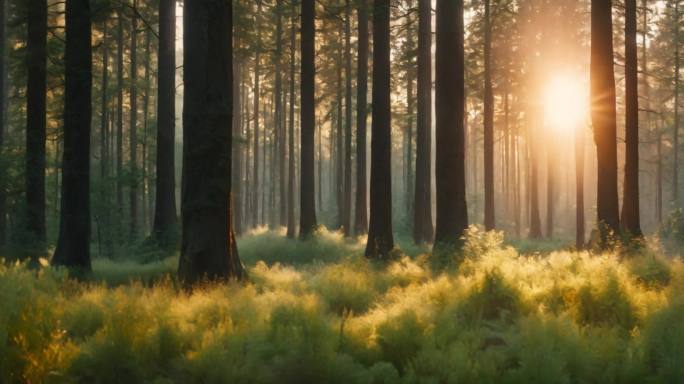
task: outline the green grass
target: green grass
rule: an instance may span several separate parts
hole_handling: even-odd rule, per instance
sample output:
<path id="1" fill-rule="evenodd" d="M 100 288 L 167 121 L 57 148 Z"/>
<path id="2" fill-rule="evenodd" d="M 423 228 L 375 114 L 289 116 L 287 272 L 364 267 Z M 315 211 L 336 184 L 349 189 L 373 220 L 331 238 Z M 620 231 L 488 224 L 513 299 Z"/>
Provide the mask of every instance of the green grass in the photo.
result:
<path id="1" fill-rule="evenodd" d="M 678 259 L 668 259 L 652 248 L 628 259 L 612 253 L 597 255 L 567 251 L 523 255 L 494 234 L 471 233 L 460 264 L 441 272 L 431 270 L 429 255 L 406 256 L 384 267 L 363 259 L 363 244 L 323 230 L 313 242 L 290 241 L 278 233 L 253 233 L 239 240 L 240 252 L 250 275 L 250 283 L 209 285 L 187 293 L 178 290 L 173 279 L 177 258 L 146 264 L 95 261 L 91 282 L 70 281 L 62 271 L 44 268 L 37 272 L 15 264 L 0 267 L 0 382 L 93 383 L 142 382 L 165 383 L 487 383 L 675 383 L 684 381 L 684 268 Z"/>

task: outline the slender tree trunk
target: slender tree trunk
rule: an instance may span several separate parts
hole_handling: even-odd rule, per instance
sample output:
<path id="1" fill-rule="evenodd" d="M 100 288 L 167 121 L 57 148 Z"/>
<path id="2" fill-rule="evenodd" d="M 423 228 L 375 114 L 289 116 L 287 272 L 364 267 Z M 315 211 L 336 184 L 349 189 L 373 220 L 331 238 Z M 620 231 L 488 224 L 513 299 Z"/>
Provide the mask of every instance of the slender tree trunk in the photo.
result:
<path id="1" fill-rule="evenodd" d="M 416 109 L 413 85 L 414 85 L 414 68 L 407 69 L 406 78 L 407 115 L 406 128 L 406 158 L 405 162 L 406 176 L 406 180 L 404 192 L 404 196 L 406 201 L 406 218 L 409 219 L 413 216 L 414 201 L 413 197 L 414 185 L 414 170 L 413 151 L 413 134 L 414 114 Z M 406 31 L 407 49 L 412 55 L 415 50 L 414 45 L 414 28 L 409 14 L 407 17 L 407 26 Z M 412 1 L 408 3 L 410 7 L 414 6 Z"/>
<path id="2" fill-rule="evenodd" d="M 131 25 L 131 39 L 130 58 L 131 62 L 130 71 L 130 133 L 130 167 L 131 176 L 130 181 L 131 183 L 129 192 L 130 208 L 129 242 L 133 242 L 137 239 L 138 229 L 138 167 L 137 148 L 138 144 L 137 129 L 137 68 L 137 24 L 138 20 L 137 15 L 137 0 L 134 0 L 133 5 L 134 10 Z"/>
<path id="3" fill-rule="evenodd" d="M 583 249 L 585 242 L 585 225 L 584 202 L 584 158 L 585 154 L 584 141 L 584 126 L 576 128 L 575 139 L 575 160 L 576 182 L 576 240 L 575 245 L 577 249 Z"/>
<path id="4" fill-rule="evenodd" d="M 231 224 L 231 192 L 232 100 L 232 3 L 221 0 L 187 1 L 184 6 L 184 100 L 183 121 L 184 145 L 183 152 L 182 227 L 183 231 L 181 253 L 179 264 L 179 278 L 187 287 L 204 279 L 213 280 L 240 279 L 246 276 L 238 256 Z"/>
<path id="5" fill-rule="evenodd" d="M 337 109 L 336 132 L 336 170 L 335 174 L 336 180 L 335 184 L 336 188 L 337 217 L 336 225 L 336 229 L 343 229 L 344 223 L 344 213 L 345 209 L 344 200 L 344 140 L 342 109 L 343 102 L 342 85 L 342 63 L 344 59 L 340 48 L 337 69 L 337 101 L 336 105 Z"/>
<path id="6" fill-rule="evenodd" d="M 536 115 L 532 124 L 533 133 L 528 131 L 529 153 L 529 159 L 528 163 L 529 171 L 529 189 L 528 193 L 529 201 L 529 218 L 530 222 L 529 233 L 529 238 L 534 240 L 541 239 L 542 235 L 539 201 L 539 183 L 538 179 L 539 167 L 538 160 L 539 145 L 537 141 L 537 137 L 539 128 L 537 114 L 536 110 L 532 113 Z"/>
<path id="7" fill-rule="evenodd" d="M 109 79 L 109 63 L 108 32 L 108 20 L 103 20 L 103 56 L 102 60 L 103 64 L 101 86 L 101 111 L 100 134 L 100 178 L 101 182 L 99 198 L 100 198 L 101 214 L 100 222 L 105 231 L 103 242 L 104 248 L 104 256 L 109 257 L 113 256 L 113 246 L 112 242 L 111 231 L 109 183 L 109 155 L 108 151 L 109 135 L 108 91 Z"/>
<path id="8" fill-rule="evenodd" d="M 355 231 L 356 235 L 363 235 L 368 231 L 367 204 L 367 130 L 367 103 L 368 53 L 369 38 L 368 35 L 368 7 L 367 0 L 360 0 L 357 11 L 358 17 L 358 43 L 357 74 L 357 116 L 356 151 L 356 174 L 355 217 Z"/>
<path id="9" fill-rule="evenodd" d="M 293 14 L 291 22 L 290 39 L 290 65 L 289 88 L 289 121 L 288 144 L 288 179 L 287 204 L 287 237 L 291 238 L 295 238 L 296 234 L 295 207 L 295 181 L 296 181 L 294 152 L 295 144 L 294 123 L 295 85 L 295 39 L 296 23 L 295 10 L 293 9 Z M 295 7 L 293 2 L 293 8 Z"/>
<path id="10" fill-rule="evenodd" d="M 277 23 L 276 30 L 275 86 L 275 95 L 276 99 L 275 112 L 275 116 L 277 135 L 278 155 L 279 203 L 279 226 L 287 226 L 287 194 L 286 153 L 285 145 L 287 136 L 283 113 L 284 100 L 284 93 L 282 90 L 282 51 L 283 53 L 282 42 L 282 14 L 284 10 L 283 0 L 276 0 Z"/>
<path id="11" fill-rule="evenodd" d="M 432 219 L 432 169 L 431 165 L 432 127 L 432 68 L 431 49 L 432 39 L 431 18 L 432 12 L 430 0 L 418 0 L 419 28 L 418 34 L 417 81 L 417 100 L 416 171 L 413 238 L 416 244 L 430 243 L 434 235 Z"/>
<path id="12" fill-rule="evenodd" d="M 142 186 L 141 190 L 142 204 L 142 231 L 146 237 L 149 226 L 148 192 L 149 188 L 148 181 L 148 134 L 149 112 L 150 91 L 151 87 L 150 80 L 150 65 L 151 58 L 149 52 L 151 52 L 150 30 L 146 28 L 145 33 L 145 52 L 144 75 L 144 79 L 145 85 L 143 103 L 143 131 L 141 147 L 141 176 Z"/>
<path id="13" fill-rule="evenodd" d="M 241 70 L 241 61 L 234 62 L 233 83 L 233 135 L 232 156 L 233 156 L 232 171 L 233 181 L 232 179 L 233 224 L 236 235 L 242 234 L 243 230 L 243 179 L 242 175 L 243 165 L 242 122 L 242 91 L 239 81 L 242 75 Z M 236 137 L 239 140 L 236 146 L 235 141 Z"/>
<path id="14" fill-rule="evenodd" d="M 6 0 L 0 0 L 0 157 L 4 154 L 5 125 L 6 119 L 5 109 L 6 103 L 6 70 L 5 59 L 6 37 Z M 6 244 L 7 234 L 7 218 L 6 195 L 6 184 L 5 167 L 0 167 L 0 252 Z"/>
<path id="15" fill-rule="evenodd" d="M 28 23 L 27 60 L 28 76 L 26 92 L 27 96 L 26 115 L 27 122 L 26 141 L 26 176 L 25 180 L 26 202 L 26 228 L 29 238 L 25 240 L 27 246 L 32 249 L 28 252 L 33 256 L 43 252 L 46 244 L 45 197 L 46 137 L 46 83 L 47 45 L 47 2 L 39 0 L 31 0 L 28 4 Z"/>
<path id="16" fill-rule="evenodd" d="M 175 0 L 160 0 L 159 9 L 159 32 L 157 94 L 157 136 L 155 207 L 153 230 L 153 235 L 160 246 L 165 249 L 173 249 L 177 243 L 177 216 L 175 190 L 175 170 L 174 166 L 175 146 L 175 36 L 176 19 Z"/>
<path id="17" fill-rule="evenodd" d="M 117 118 L 116 177 L 116 200 L 117 212 L 116 235 L 119 242 L 123 239 L 122 227 L 124 202 L 123 189 L 124 184 L 123 163 L 123 109 L 124 87 L 123 83 L 124 71 L 124 19 L 123 4 L 117 10 L 117 17 L 118 21 L 117 32 Z"/>
<path id="18" fill-rule="evenodd" d="M 342 222 L 345 236 L 350 237 L 352 233 L 351 221 L 352 203 L 352 74 L 351 51 L 351 11 L 350 0 L 345 0 L 345 78 L 346 82 L 345 91 L 345 129 L 344 148 L 345 154 L 344 177 L 344 205 L 343 218 Z"/>
<path id="19" fill-rule="evenodd" d="M 368 240 L 365 253 L 367 257 L 377 259 L 388 259 L 394 247 L 392 226 L 391 142 L 390 58 L 390 0 L 374 0 L 373 17 L 373 45 L 372 114 L 370 197 L 370 216 Z"/>
<path id="20" fill-rule="evenodd" d="M 675 24 L 679 27 L 675 28 L 674 37 L 675 46 L 674 59 L 674 113 L 673 136 L 673 165 L 672 188 L 672 200 L 675 205 L 677 205 L 679 200 L 678 195 L 678 180 L 679 176 L 678 165 L 678 157 L 679 147 L 678 143 L 679 139 L 679 94 L 680 72 L 679 36 L 680 27 L 679 26 L 680 22 L 679 17 L 679 1 L 674 1 L 674 12 Z"/>
<path id="21" fill-rule="evenodd" d="M 591 0 L 591 78 L 592 122 L 597 150 L 597 178 L 598 182 L 597 195 L 597 211 L 599 224 L 602 228 L 602 239 L 605 240 L 608 230 L 618 233 L 620 229 L 618 204 L 617 179 L 616 109 L 615 86 L 613 62 L 612 25 L 612 0 Z"/>
<path id="22" fill-rule="evenodd" d="M 259 153 L 260 131 L 259 117 L 260 95 L 260 44 L 259 33 L 257 35 L 255 59 L 254 80 L 254 108 L 253 112 L 254 120 L 253 164 L 253 174 L 252 203 L 251 212 L 253 225 L 258 227 L 259 223 L 259 198 L 261 191 L 259 171 Z M 257 0 L 257 13 L 255 16 L 255 22 L 258 24 L 261 11 L 261 1 Z"/>
<path id="23" fill-rule="evenodd" d="M 91 14 L 89 0 L 67 0 L 65 8 L 65 27 L 66 37 L 64 63 L 65 71 L 64 115 L 64 148 L 62 164 L 63 172 L 59 237 L 56 250 L 51 262 L 54 265 L 70 267 L 75 274 L 91 271 L 90 246 L 91 223 L 90 210 L 90 149 L 92 65 L 91 28 Z"/>
<path id="24" fill-rule="evenodd" d="M 315 107 L 315 53 L 314 49 L 315 27 L 315 0 L 302 0 L 301 5 L 301 102 L 300 110 L 301 114 L 301 172 L 300 209 L 300 238 L 306 238 L 313 234 L 316 227 L 314 157 Z"/>
<path id="25" fill-rule="evenodd" d="M 464 153 L 464 108 L 465 100 L 464 77 L 464 35 L 463 0 L 437 0 L 436 42 L 436 162 L 437 216 L 435 246 L 438 250 L 462 245 L 462 236 L 468 225 L 465 185 Z"/>
<path id="26" fill-rule="evenodd" d="M 557 144 L 555 138 L 552 133 L 548 133 L 547 142 L 549 146 L 546 151 L 547 157 L 547 196 L 546 203 L 547 201 L 546 220 L 546 236 L 548 239 L 552 239 L 554 235 L 554 228 L 555 220 L 554 222 L 555 207 L 557 200 L 557 194 L 556 189 L 558 169 L 557 164 L 557 156 L 551 148 L 556 148 Z"/>
<path id="27" fill-rule="evenodd" d="M 621 223 L 625 232 L 633 236 L 641 236 L 639 204 L 639 147 L 638 120 L 639 116 L 638 107 L 638 83 L 637 42 L 637 5 L 636 0 L 625 0 L 625 111 L 626 115 L 625 136 L 626 149 L 625 154 L 625 169 L 622 214 Z"/>
<path id="28" fill-rule="evenodd" d="M 657 137 L 657 154 L 656 177 L 657 181 L 656 188 L 656 217 L 658 224 L 662 224 L 663 188 L 663 180 L 662 176 L 663 174 L 662 167 L 663 169 L 662 158 L 662 134 L 659 130 Z"/>
<path id="29" fill-rule="evenodd" d="M 495 226 L 494 179 L 494 104 L 492 88 L 491 71 L 491 31 L 490 0 L 484 0 L 485 15 L 484 18 L 484 181 L 485 211 L 484 224 L 486 230 L 493 230 Z"/>

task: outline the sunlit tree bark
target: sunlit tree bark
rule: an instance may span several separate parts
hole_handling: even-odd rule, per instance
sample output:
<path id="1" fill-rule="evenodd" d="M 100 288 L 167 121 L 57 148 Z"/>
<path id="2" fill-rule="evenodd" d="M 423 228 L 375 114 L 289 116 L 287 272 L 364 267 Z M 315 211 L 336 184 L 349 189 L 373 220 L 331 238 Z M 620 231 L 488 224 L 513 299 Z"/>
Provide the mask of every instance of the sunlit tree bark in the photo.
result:
<path id="1" fill-rule="evenodd" d="M 357 123 L 356 146 L 356 179 L 355 234 L 360 235 L 364 234 L 368 231 L 367 204 L 367 165 L 366 161 L 367 157 L 367 104 L 368 50 L 368 7 L 367 0 L 360 0 L 358 7 L 358 28 L 357 91 Z"/>

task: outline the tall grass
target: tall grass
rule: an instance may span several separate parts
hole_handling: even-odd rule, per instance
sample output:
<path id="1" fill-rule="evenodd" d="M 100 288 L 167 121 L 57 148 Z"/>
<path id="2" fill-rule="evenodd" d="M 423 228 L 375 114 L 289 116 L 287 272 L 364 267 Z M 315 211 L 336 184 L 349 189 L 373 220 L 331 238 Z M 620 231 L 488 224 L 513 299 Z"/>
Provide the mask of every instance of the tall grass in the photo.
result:
<path id="1" fill-rule="evenodd" d="M 383 267 L 362 258 L 362 242 L 346 241 L 336 234 L 323 231 L 314 242 L 287 241 L 280 233 L 254 233 L 240 241 L 241 254 L 249 270 L 250 283 L 209 285 L 189 293 L 177 290 L 172 277 L 176 259 L 144 266 L 96 261 L 93 282 L 71 282 L 62 271 L 44 268 L 37 272 L 18 264 L 0 265 L 0 382 L 185 383 L 449 383 L 472 382 L 511 383 L 602 383 L 683 382 L 684 370 L 684 270 L 681 263 L 649 252 L 622 262 L 619 255 L 562 251 L 526 256 L 490 234 L 472 234 L 460 267 L 433 272 L 429 256 L 405 257 Z"/>

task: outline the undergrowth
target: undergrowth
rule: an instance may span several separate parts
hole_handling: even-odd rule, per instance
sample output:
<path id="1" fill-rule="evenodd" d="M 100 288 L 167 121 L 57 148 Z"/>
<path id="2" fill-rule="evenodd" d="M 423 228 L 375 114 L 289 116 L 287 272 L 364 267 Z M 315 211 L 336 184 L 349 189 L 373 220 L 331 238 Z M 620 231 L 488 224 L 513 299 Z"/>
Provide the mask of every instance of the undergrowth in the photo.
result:
<path id="1" fill-rule="evenodd" d="M 288 240 L 280 233 L 253 233 L 240 240 L 241 256 L 249 271 L 250 283 L 206 286 L 189 293 L 178 290 L 172 277 L 177 259 L 144 265 L 95 261 L 92 282 L 70 281 L 63 271 L 43 267 L 37 272 L 17 263 L 0 265 L 0 382 L 92 383 L 143 382 L 166 383 L 482 383 L 600 383 L 683 382 L 684 370 L 684 272 L 681 263 L 648 251 L 624 260 L 619 255 L 561 251 L 523 256 L 495 234 L 471 233 L 460 266 L 436 272 L 430 269 L 429 256 L 403 257 L 384 267 L 363 259 L 363 241 L 344 240 L 340 235 L 322 230 L 310 243 Z"/>

